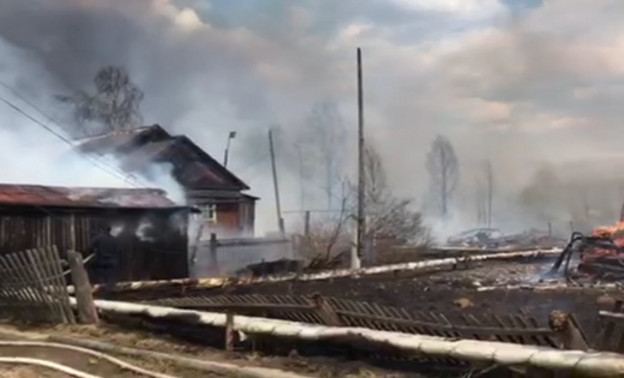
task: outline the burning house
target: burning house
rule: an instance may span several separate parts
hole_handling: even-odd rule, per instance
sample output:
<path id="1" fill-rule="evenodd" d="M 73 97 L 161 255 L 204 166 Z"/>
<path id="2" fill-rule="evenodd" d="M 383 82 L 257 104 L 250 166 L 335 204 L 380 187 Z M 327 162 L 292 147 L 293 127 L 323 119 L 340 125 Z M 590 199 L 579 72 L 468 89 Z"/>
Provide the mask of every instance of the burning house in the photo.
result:
<path id="1" fill-rule="evenodd" d="M 176 205 L 168 199 L 163 191 L 155 189 L 75 188 L 1 184 L 0 189 L 0 253 L 4 254 L 40 247 L 56 246 L 63 257 L 68 249 L 86 253 L 91 241 L 103 226 L 110 225 L 119 242 L 121 256 L 118 279 L 123 281 L 179 278 L 188 277 L 188 244 L 187 229 L 189 214 L 193 209 Z"/>
<path id="2" fill-rule="evenodd" d="M 123 168 L 127 173 L 138 173 L 149 175 L 148 169 L 155 163 L 172 165 L 172 175 L 185 191 L 186 203 L 200 209 L 202 213 L 201 226 L 201 237 L 206 240 L 212 232 L 221 237 L 250 237 L 254 236 L 255 203 L 259 199 L 245 193 L 250 187 L 198 146 L 186 136 L 171 135 L 158 124 L 121 132 L 115 132 L 81 141 L 79 147 L 83 152 L 101 155 L 113 155 L 121 159 Z"/>

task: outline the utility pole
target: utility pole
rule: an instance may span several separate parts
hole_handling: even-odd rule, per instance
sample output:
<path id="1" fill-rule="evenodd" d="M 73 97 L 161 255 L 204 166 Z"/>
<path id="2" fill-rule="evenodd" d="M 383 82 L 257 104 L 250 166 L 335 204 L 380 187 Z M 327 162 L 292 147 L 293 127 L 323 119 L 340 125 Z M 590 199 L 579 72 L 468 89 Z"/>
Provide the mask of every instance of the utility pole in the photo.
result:
<path id="1" fill-rule="evenodd" d="M 268 134 L 271 160 L 273 180 L 274 186 L 276 206 L 276 210 L 279 230 L 282 235 L 285 235 L 284 221 L 283 220 L 281 210 L 279 191 L 277 173 L 275 158 L 274 144 L 273 142 L 272 131 L 273 130 L 269 129 Z"/>
<path id="2" fill-rule="evenodd" d="M 310 231 L 310 211 L 305 211 L 304 216 L 304 234 L 306 238 L 309 237 Z"/>
<path id="3" fill-rule="evenodd" d="M 365 213 L 365 181 L 364 158 L 364 124 L 363 101 L 363 88 L 362 65 L 362 57 L 361 50 L 358 46 L 357 51 L 357 86 L 358 96 L 358 202 L 357 227 L 356 252 L 352 259 L 351 268 L 358 269 L 361 265 L 361 259 L 363 255 L 364 237 L 366 228 Z"/>

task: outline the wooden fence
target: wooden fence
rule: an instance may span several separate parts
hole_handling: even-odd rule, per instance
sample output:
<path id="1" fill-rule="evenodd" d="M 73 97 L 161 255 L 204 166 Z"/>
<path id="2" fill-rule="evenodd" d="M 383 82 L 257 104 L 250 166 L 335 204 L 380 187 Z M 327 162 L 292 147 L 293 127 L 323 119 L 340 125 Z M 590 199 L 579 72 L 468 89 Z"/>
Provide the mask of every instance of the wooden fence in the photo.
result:
<path id="1" fill-rule="evenodd" d="M 615 302 L 612 311 L 600 311 L 599 315 L 601 328 L 601 332 L 599 340 L 600 344 L 600 350 L 611 351 L 619 353 L 624 353 L 624 301 L 620 299 Z"/>
<path id="2" fill-rule="evenodd" d="M 219 312 L 230 312 L 243 315 L 267 317 L 330 326 L 364 327 L 371 329 L 456 338 L 505 342 L 552 347 L 560 347 L 559 338 L 556 331 L 547 326 L 540 326 L 537 320 L 525 314 L 481 314 L 478 318 L 474 315 L 466 314 L 457 319 L 450 320 L 445 314 L 424 311 L 410 312 L 400 307 L 383 306 L 366 302 L 318 296 L 264 295 L 241 295 L 233 296 L 226 295 L 211 297 L 189 297 L 162 299 L 143 302 L 147 304 Z"/>
<path id="3" fill-rule="evenodd" d="M 44 247 L 0 256 L 0 316 L 32 322 L 60 323 L 71 324 L 75 323 L 75 318 L 70 303 L 67 287 L 62 268 L 62 264 L 56 247 Z"/>

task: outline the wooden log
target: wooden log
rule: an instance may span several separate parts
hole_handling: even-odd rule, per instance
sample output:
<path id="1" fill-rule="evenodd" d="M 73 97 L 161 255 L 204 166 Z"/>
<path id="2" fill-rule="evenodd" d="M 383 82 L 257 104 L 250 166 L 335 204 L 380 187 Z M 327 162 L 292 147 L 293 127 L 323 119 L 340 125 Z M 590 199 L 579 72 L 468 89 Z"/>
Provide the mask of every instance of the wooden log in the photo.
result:
<path id="1" fill-rule="evenodd" d="M 86 270 L 85 270 L 81 254 L 73 251 L 68 251 L 68 260 L 70 267 L 73 282 L 76 289 L 76 293 L 75 295 L 77 303 L 78 316 L 81 323 L 86 324 L 97 324 L 99 320 L 96 308 L 95 308 L 91 285 Z"/>
<path id="2" fill-rule="evenodd" d="M 336 342 L 336 340 L 347 340 L 357 345 L 358 342 L 386 347 L 391 347 L 412 354 L 419 354 L 431 357 L 441 357 L 511 366 L 521 365 L 552 370 L 567 370 L 578 376 L 592 377 L 603 376 L 624 376 L 624 355 L 604 352 L 564 351 L 551 348 L 498 342 L 448 338 L 348 327 L 331 327 L 299 323 L 283 320 L 236 316 L 233 321 L 235 330 L 253 335 L 266 335 L 304 341 L 319 341 Z M 224 328 L 226 324 L 226 315 L 122 302 L 95 300 L 95 306 L 101 311 L 126 315 L 140 315 L 144 317 L 188 321 L 192 324 Z"/>
<path id="3" fill-rule="evenodd" d="M 472 261 L 503 260 L 521 258 L 534 258 L 559 255 L 562 250 L 557 248 L 546 250 L 537 250 L 477 255 L 466 257 L 456 257 L 388 265 L 354 269 L 331 270 L 317 273 L 301 274 L 294 273 L 249 279 L 238 279 L 231 277 L 216 277 L 200 279 L 183 279 L 152 281 L 124 282 L 116 283 L 116 291 L 150 290 L 159 288 L 178 287 L 189 287 L 201 289 L 216 288 L 231 285 L 248 285 L 269 282 L 300 281 L 314 281 L 327 280 L 339 278 L 382 274 L 405 271 L 412 271 L 447 266 L 452 266 L 468 259 Z M 73 286 L 69 286 L 68 291 L 71 295 L 75 290 Z M 96 290 L 101 285 L 95 285 Z"/>

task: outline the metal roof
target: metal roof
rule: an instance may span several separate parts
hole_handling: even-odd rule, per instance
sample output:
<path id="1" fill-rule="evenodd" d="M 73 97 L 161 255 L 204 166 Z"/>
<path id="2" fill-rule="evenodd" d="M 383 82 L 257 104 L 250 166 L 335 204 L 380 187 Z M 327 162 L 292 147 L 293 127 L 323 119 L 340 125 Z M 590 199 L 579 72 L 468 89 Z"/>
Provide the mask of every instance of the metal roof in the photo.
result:
<path id="1" fill-rule="evenodd" d="M 78 187 L 61 187 L 32 185 L 0 184 L 0 205 L 23 206 L 77 207 L 106 208 L 171 208 L 180 207 L 166 197 L 166 193 L 161 189 L 141 188 L 100 188 Z"/>

